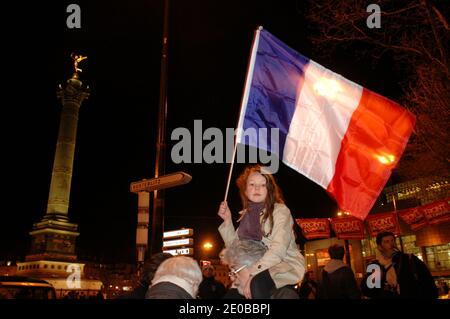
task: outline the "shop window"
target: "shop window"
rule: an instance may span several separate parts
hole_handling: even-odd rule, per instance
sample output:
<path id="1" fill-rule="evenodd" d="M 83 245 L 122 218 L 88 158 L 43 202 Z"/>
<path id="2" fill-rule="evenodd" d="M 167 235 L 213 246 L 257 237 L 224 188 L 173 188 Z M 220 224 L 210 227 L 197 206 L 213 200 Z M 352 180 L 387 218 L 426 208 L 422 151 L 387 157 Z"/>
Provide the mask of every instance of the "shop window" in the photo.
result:
<path id="1" fill-rule="evenodd" d="M 328 251 L 328 249 L 319 249 L 321 250 L 316 250 L 316 254 L 317 262 L 318 267 L 322 267 L 326 265 L 329 262 L 330 258 Z"/>
<path id="2" fill-rule="evenodd" d="M 376 253 L 376 249 L 377 247 L 375 238 L 372 238 L 368 239 L 364 239 L 361 241 L 362 245 L 362 253 L 364 258 L 373 257 L 375 257 Z"/>
<path id="3" fill-rule="evenodd" d="M 423 260 L 422 253 L 420 247 L 417 247 L 416 244 L 416 236 L 414 235 L 411 235 L 407 236 L 402 236 L 402 238 L 404 253 L 413 254 L 419 258 L 419 259 Z"/>
<path id="4" fill-rule="evenodd" d="M 430 247 L 426 247 L 426 251 L 428 263 L 428 266 L 431 271 L 435 271 L 450 270 L 450 242 L 448 244 Z"/>

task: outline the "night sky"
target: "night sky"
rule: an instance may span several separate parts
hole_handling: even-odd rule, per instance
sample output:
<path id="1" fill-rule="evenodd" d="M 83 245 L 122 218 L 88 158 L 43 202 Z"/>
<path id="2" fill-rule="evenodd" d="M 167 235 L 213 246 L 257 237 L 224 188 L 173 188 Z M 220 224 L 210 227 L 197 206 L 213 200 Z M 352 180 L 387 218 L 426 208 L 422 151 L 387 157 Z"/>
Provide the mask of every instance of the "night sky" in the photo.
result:
<path id="1" fill-rule="evenodd" d="M 89 59 L 80 63 L 82 81 L 91 88 L 91 97 L 82 104 L 80 112 L 69 213 L 70 220 L 78 224 L 81 235 L 77 238 L 78 254 L 81 259 L 111 262 L 134 262 L 137 212 L 137 195 L 129 192 L 129 183 L 153 176 L 154 168 L 158 110 L 163 1 L 77 1 L 44 1 L 16 4 L 3 7 L 2 50 L 2 123 L 3 159 L 7 161 L 2 167 L 4 174 L 0 239 L 0 259 L 23 259 L 29 247 L 32 224 L 41 220 L 46 210 L 62 103 L 56 97 L 57 84 L 63 84 L 72 74 L 71 51 L 86 55 Z M 189 184 L 166 190 L 165 230 L 187 227 L 194 228 L 196 243 L 212 240 L 221 246 L 217 228 L 221 221 L 216 212 L 225 190 L 229 164 L 174 164 L 170 158 L 170 150 L 176 142 L 169 141 L 172 130 L 178 127 L 193 129 L 194 119 L 201 119 L 204 127 L 235 127 L 238 115 L 253 32 L 259 24 L 297 51 L 345 77 L 395 101 L 398 97 L 398 80 L 401 75 L 393 73 L 389 54 L 375 66 L 365 59 L 356 59 L 352 50 L 338 50 L 326 58 L 315 54 L 308 37 L 311 31 L 303 16 L 307 1 L 193 1 L 171 0 L 170 16 L 169 63 L 166 173 L 184 171 L 194 177 Z M 280 163 L 280 170 L 276 177 L 283 191 L 287 204 L 296 217 L 330 217 L 336 209 L 334 202 L 321 187 Z M 66 6 L 74 2 L 81 6 L 82 21 L 81 29 L 68 29 L 66 25 Z M 240 206 L 235 180 L 244 165 L 236 165 L 229 197 L 230 206 L 236 217 Z"/>

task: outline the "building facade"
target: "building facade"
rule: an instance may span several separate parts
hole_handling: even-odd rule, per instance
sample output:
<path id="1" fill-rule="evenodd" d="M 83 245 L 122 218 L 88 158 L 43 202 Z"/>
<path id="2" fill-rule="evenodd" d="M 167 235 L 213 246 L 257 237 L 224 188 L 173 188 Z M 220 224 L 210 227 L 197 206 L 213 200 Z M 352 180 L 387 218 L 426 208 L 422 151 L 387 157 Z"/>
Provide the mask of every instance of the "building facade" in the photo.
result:
<path id="1" fill-rule="evenodd" d="M 429 225 L 414 231 L 400 218 L 398 218 L 400 226 L 401 234 L 396 240 L 398 248 L 406 253 L 412 253 L 425 262 L 435 279 L 437 286 L 445 282 L 450 286 L 450 222 L 438 225 Z M 379 200 L 372 209 L 371 214 L 405 209 L 427 204 L 450 197 L 450 179 L 443 177 L 429 177 L 398 184 L 385 188 Z M 375 259 L 376 244 L 375 239 L 369 236 L 366 228 L 366 238 L 362 240 L 349 240 L 351 260 L 351 265 L 357 280 L 361 280 L 368 264 Z M 314 272 L 319 277 L 323 267 L 329 260 L 328 247 L 334 244 L 345 245 L 344 241 L 335 238 L 308 241 L 305 245 L 304 253 L 306 262 L 306 269 Z"/>

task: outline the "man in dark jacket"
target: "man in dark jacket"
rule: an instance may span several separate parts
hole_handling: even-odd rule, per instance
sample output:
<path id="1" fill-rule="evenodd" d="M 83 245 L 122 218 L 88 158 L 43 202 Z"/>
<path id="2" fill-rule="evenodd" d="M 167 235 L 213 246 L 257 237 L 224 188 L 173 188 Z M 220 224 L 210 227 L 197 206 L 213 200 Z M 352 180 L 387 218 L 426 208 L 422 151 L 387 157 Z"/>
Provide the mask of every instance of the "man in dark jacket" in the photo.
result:
<path id="1" fill-rule="evenodd" d="M 156 271 L 161 263 L 169 258 L 174 257 L 170 254 L 161 252 L 159 253 L 153 254 L 150 258 L 146 260 L 142 268 L 141 275 L 136 287 L 131 293 L 120 296 L 118 299 L 144 299 L 149 286 L 150 285 Z"/>
<path id="2" fill-rule="evenodd" d="M 158 268 L 152 281 L 152 284 L 149 288 L 146 294 L 146 299 L 196 299 L 198 291 L 198 288 L 202 280 L 202 275 L 201 270 L 197 262 L 192 257 L 179 256 L 175 256 L 164 261 Z"/>
<path id="3" fill-rule="evenodd" d="M 328 251 L 331 259 L 325 266 L 322 273 L 322 280 L 319 292 L 319 299 L 359 299 L 361 295 L 358 289 L 354 274 L 351 268 L 344 263 L 343 260 L 345 253 L 344 247 L 339 245 L 334 245 L 329 247 Z"/>
<path id="4" fill-rule="evenodd" d="M 369 287 L 367 281 L 369 276 L 375 276 L 371 273 L 368 273 L 361 283 L 361 287 L 364 295 L 370 298 L 407 298 L 436 299 L 438 296 L 438 291 L 430 272 L 424 263 L 418 258 L 412 254 L 406 254 L 401 252 L 396 248 L 395 239 L 395 235 L 391 232 L 382 232 L 377 235 L 376 240 L 377 245 L 376 258 L 371 264 L 376 265 L 380 270 L 380 283 L 379 287 Z"/>
<path id="5" fill-rule="evenodd" d="M 213 265 L 209 264 L 202 267 L 203 280 L 200 285 L 198 294 L 200 299 L 221 299 L 225 295 L 226 291 L 225 286 L 220 282 L 215 279 L 215 269 Z"/>
<path id="6" fill-rule="evenodd" d="M 318 285 L 314 279 L 314 272 L 312 271 L 307 271 L 305 274 L 299 289 L 298 292 L 300 299 L 316 299 L 318 294 Z"/>

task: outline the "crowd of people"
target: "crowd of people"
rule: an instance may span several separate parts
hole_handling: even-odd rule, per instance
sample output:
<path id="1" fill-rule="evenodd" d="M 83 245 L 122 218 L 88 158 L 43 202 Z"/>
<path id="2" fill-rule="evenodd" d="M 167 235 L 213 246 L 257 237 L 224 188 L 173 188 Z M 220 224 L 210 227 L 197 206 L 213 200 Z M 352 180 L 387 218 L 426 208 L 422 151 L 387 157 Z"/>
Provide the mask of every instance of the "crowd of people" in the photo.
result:
<path id="1" fill-rule="evenodd" d="M 93 300 L 93 299 L 97 300 L 101 300 L 105 299 L 105 298 L 104 294 L 100 291 L 95 292 L 88 292 L 72 290 L 64 294 L 65 295 L 61 298 L 64 299 L 71 299 L 82 300 L 86 299 Z"/>
<path id="2" fill-rule="evenodd" d="M 374 285 L 370 285 L 371 277 L 377 272 L 368 272 L 359 285 L 351 268 L 343 262 L 345 251 L 343 246 L 333 245 L 328 248 L 330 259 L 318 277 L 311 271 L 306 272 L 296 285 L 285 285 L 277 286 L 273 278 L 275 273 L 269 268 L 253 275 L 252 271 L 267 252 L 268 248 L 260 241 L 244 239 L 237 239 L 230 247 L 225 249 L 225 255 L 222 261 L 229 266 L 230 272 L 231 285 L 226 287 L 214 277 L 215 267 L 209 264 L 201 268 L 196 260 L 190 257 L 180 256 L 169 256 L 161 258 L 162 254 L 158 254 L 149 259 L 150 267 L 146 267 L 139 285 L 126 298 L 143 299 L 254 299 L 377 299 L 408 298 L 436 299 L 438 295 L 438 290 L 430 273 L 422 261 L 415 256 L 401 253 L 393 247 L 391 253 L 385 250 L 385 246 L 379 244 L 378 248 L 381 255 L 370 264 L 379 266 L 379 285 L 373 280 Z M 377 241 L 390 240 L 393 235 L 382 232 Z M 441 290 L 448 295 L 448 285 L 442 284 Z M 249 283 L 249 294 L 245 291 Z"/>
<path id="3" fill-rule="evenodd" d="M 376 259 L 370 265 L 368 272 L 358 285 L 351 268 L 344 262 L 345 250 L 343 246 L 335 245 L 328 248 L 330 259 L 317 277 L 312 271 L 305 272 L 305 261 L 296 243 L 296 237 L 293 229 L 294 220 L 289 209 L 284 203 L 281 191 L 272 175 L 268 173 L 260 166 L 252 166 L 245 169 L 237 180 L 243 209 L 239 212 L 239 225 L 236 230 L 232 220 L 232 214 L 225 201 L 220 204 L 218 215 L 223 221 L 218 230 L 224 242 L 225 246 L 220 255 L 221 263 L 228 266 L 231 284 L 228 288 L 215 279 L 215 269 L 213 265 L 205 265 L 202 270 L 197 261 L 190 257 L 169 255 L 161 253 L 153 256 L 147 261 L 139 285 L 127 298 L 168 299 L 318 299 L 357 299 L 423 298 L 434 299 L 438 297 L 438 291 L 430 272 L 422 261 L 412 254 L 401 253 L 396 247 L 394 234 L 389 232 L 379 233 L 376 239 L 377 247 Z"/>

